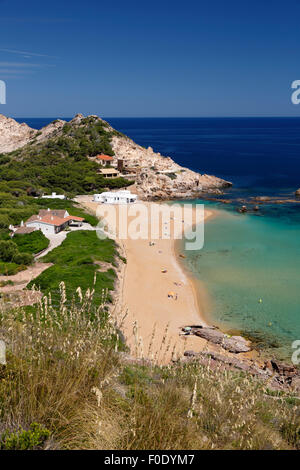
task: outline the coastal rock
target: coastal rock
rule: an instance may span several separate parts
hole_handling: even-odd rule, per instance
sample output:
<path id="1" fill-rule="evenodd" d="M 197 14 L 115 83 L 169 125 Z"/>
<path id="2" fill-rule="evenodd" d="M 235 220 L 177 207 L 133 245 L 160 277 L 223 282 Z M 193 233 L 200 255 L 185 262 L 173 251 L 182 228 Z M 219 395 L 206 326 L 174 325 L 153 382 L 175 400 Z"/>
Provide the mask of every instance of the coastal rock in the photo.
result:
<path id="1" fill-rule="evenodd" d="M 253 199 L 260 202 L 265 202 L 270 201 L 270 197 L 266 196 L 258 196 Z"/>
<path id="2" fill-rule="evenodd" d="M 202 328 L 194 331 L 194 334 L 215 344 L 220 344 L 224 341 L 225 335 L 221 332 L 219 330 L 207 328 Z"/>
<path id="3" fill-rule="evenodd" d="M 37 131 L 31 128 L 24 123 L 20 124 L 13 119 L 5 117 L 5 116 L 0 114 L 0 153 L 10 152 L 24 145 L 32 139 L 36 135 Z"/>
<path id="4" fill-rule="evenodd" d="M 242 206 L 241 207 L 237 209 L 239 213 L 246 213 L 247 211 L 247 207 L 244 205 Z"/>
<path id="5" fill-rule="evenodd" d="M 269 388 L 273 390 L 290 390 L 291 388 L 295 391 L 297 395 L 300 390 L 300 375 L 298 374 L 291 377 L 279 374 L 274 371 L 270 361 L 266 361 L 265 366 L 262 368 L 260 364 L 250 359 L 243 358 L 239 359 L 236 357 L 218 353 L 210 350 L 198 352 L 192 351 L 185 351 L 183 356 L 179 362 L 188 363 L 195 361 L 204 366 L 208 366 L 212 369 L 218 368 L 218 370 L 239 370 L 249 374 L 267 383 Z"/>
<path id="6" fill-rule="evenodd" d="M 291 386 L 298 392 L 300 392 L 300 376 L 296 376 L 292 378 L 292 381 Z"/>
<path id="7" fill-rule="evenodd" d="M 252 349 L 248 346 L 248 342 L 244 338 L 239 336 L 235 336 L 229 337 L 220 331 L 216 329 L 206 328 L 200 328 L 193 331 L 194 334 L 211 342 L 222 346 L 222 348 L 230 352 L 235 353 L 247 352 Z"/>
<path id="8" fill-rule="evenodd" d="M 169 157 L 165 157 L 153 151 L 151 147 L 145 149 L 128 138 L 123 136 L 114 136 L 112 140 L 112 147 L 117 158 L 123 160 L 125 167 L 136 169 L 134 177 L 135 183 L 135 189 L 140 199 L 145 200 L 188 198 L 192 198 L 203 192 L 214 192 L 221 193 L 221 189 L 231 186 L 231 183 L 211 175 L 201 174 L 195 172 L 187 168 L 182 167 L 176 163 Z"/>
<path id="9" fill-rule="evenodd" d="M 274 371 L 280 375 L 287 377 L 292 377 L 297 375 L 297 369 L 293 366 L 288 364 L 282 363 L 274 359 L 272 359 L 271 362 L 272 367 Z"/>
<path id="10" fill-rule="evenodd" d="M 300 197 L 300 187 L 297 191 L 296 189 L 295 195 L 296 197 Z"/>
<path id="11" fill-rule="evenodd" d="M 235 369 L 240 370 L 244 372 L 250 373 L 251 375 L 258 376 L 263 379 L 268 379 L 269 375 L 254 364 L 247 360 L 241 360 L 234 357 L 227 356 L 223 354 L 218 353 L 214 351 L 209 350 L 207 351 L 203 351 L 196 353 L 193 351 L 184 351 L 184 357 L 181 362 L 196 361 L 204 365 L 208 365 L 213 368 L 222 365 L 225 369 L 230 370 Z"/>
<path id="12" fill-rule="evenodd" d="M 0 153 L 10 152 L 20 148 L 32 142 L 39 142 L 55 136 L 60 129 L 65 125 L 65 121 L 58 119 L 43 128 L 39 131 L 31 128 L 25 123 L 20 124 L 16 121 L 3 115 L 0 115 Z"/>
<path id="13" fill-rule="evenodd" d="M 184 356 L 187 357 L 196 357 L 197 355 L 198 354 L 194 351 L 192 350 L 188 350 L 184 352 Z"/>
<path id="14" fill-rule="evenodd" d="M 230 352 L 235 353 L 249 352 L 252 349 L 247 345 L 247 341 L 243 338 L 239 336 L 233 336 L 230 338 L 225 338 L 222 344 L 222 347 Z"/>

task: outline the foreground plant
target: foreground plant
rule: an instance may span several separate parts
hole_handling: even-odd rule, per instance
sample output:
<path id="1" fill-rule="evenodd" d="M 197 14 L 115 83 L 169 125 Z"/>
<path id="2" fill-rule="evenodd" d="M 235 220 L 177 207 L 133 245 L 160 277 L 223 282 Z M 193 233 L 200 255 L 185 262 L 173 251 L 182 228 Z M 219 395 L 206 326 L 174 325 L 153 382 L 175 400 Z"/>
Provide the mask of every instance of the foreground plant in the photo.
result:
<path id="1" fill-rule="evenodd" d="M 202 366 L 195 361 L 190 363 L 177 363 L 162 367 L 154 362 L 150 364 L 121 352 L 124 346 L 119 339 L 120 322 L 111 316 L 106 308 L 106 293 L 103 291 L 103 302 L 96 308 L 93 302 L 93 289 L 83 292 L 78 287 L 73 303 L 66 302 L 65 285 L 60 283 L 61 301 L 59 307 L 53 307 L 50 294 L 35 308 L 19 309 L 1 314 L 0 333 L 7 346 L 7 363 L 0 371 L 0 432 L 2 448 L 97 449 L 300 449 L 299 429 L 300 423 L 299 400 L 285 393 L 272 392 L 254 378 L 245 374 Z M 159 350 L 162 354 L 168 343 L 167 337 Z"/>

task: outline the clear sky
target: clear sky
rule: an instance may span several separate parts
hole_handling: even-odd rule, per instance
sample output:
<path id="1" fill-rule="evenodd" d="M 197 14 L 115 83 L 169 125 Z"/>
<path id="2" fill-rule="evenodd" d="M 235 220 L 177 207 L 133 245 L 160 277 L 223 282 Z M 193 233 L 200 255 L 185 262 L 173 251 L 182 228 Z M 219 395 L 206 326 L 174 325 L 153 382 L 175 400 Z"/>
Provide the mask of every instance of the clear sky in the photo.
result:
<path id="1" fill-rule="evenodd" d="M 17 117 L 54 117 L 71 116 L 78 112 L 109 117 L 188 116 L 277 116 L 289 115 L 300 116 L 300 105 L 296 106 L 291 103 L 291 82 L 300 78 L 300 0 L 197 0 L 173 1 L 157 0 L 72 1 L 0 0 L 0 80 L 5 80 L 7 87 L 7 105 L 0 105 L 0 113 Z"/>

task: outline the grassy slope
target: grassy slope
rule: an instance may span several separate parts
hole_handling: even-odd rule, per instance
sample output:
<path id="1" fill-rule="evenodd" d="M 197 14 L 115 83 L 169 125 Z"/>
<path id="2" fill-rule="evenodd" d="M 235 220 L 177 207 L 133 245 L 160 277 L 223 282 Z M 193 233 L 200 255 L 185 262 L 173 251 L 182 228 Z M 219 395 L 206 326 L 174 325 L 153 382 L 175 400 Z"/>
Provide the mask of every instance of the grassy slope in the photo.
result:
<path id="1" fill-rule="evenodd" d="M 18 253 L 26 253 L 32 255 L 34 255 L 47 248 L 49 244 L 49 240 L 45 237 L 43 233 L 39 231 L 36 231 L 29 234 L 17 235 L 13 237 L 12 241 L 17 247 Z M 11 262 L 3 261 L 0 258 L 0 275 L 4 275 L 8 276 L 17 274 L 19 272 L 28 268 L 28 266 L 24 265 L 24 260 L 21 260 L 21 264 L 16 264 L 13 259 Z M 33 258 L 31 255 L 31 261 L 28 263 L 32 264 Z"/>
<path id="2" fill-rule="evenodd" d="M 66 240 L 59 246 L 42 258 L 42 262 L 54 263 L 54 266 L 50 267 L 29 284 L 28 289 L 34 285 L 38 286 L 44 294 L 48 294 L 50 291 L 54 302 L 57 303 L 60 295 L 59 285 L 62 280 L 65 284 L 67 297 L 70 301 L 74 295 L 78 301 L 76 290 L 79 286 L 84 293 L 89 288 L 94 286 L 95 292 L 93 302 L 99 306 L 103 298 L 103 290 L 114 290 L 115 272 L 112 267 L 105 272 L 97 272 L 99 265 L 94 264 L 96 261 L 115 264 L 115 259 L 117 255 L 115 244 L 112 240 L 99 240 L 95 231 L 76 231 L 68 234 Z M 94 285 L 94 277 L 96 274 L 96 281 Z"/>
<path id="3" fill-rule="evenodd" d="M 123 356 L 117 352 L 117 334 L 113 323 L 99 311 L 95 312 L 88 302 L 64 310 L 64 303 L 57 310 L 48 303 L 36 310 L 34 316 L 21 310 L 0 315 L 0 327 L 3 332 L 3 339 L 8 343 L 7 366 L 0 369 L 0 448 L 6 448 L 12 445 L 5 436 L 1 439 L 1 433 L 6 430 L 8 438 L 21 427 L 28 431 L 33 422 L 48 430 L 51 438 L 45 445 L 49 448 L 74 449 L 122 449 L 126 450 L 145 449 L 300 449 L 299 427 L 300 423 L 299 402 L 285 393 L 272 394 L 252 377 L 243 373 L 215 370 L 201 366 L 196 362 L 189 364 L 174 364 L 167 367 L 123 363 Z M 14 439 L 14 448 L 20 448 L 22 442 Z M 37 446 L 43 448 L 44 444 L 41 439 Z"/>
<path id="4" fill-rule="evenodd" d="M 19 252 L 26 253 L 36 254 L 46 249 L 49 245 L 49 239 L 40 231 L 37 231 L 27 234 L 14 235 L 13 242 L 17 244 Z"/>

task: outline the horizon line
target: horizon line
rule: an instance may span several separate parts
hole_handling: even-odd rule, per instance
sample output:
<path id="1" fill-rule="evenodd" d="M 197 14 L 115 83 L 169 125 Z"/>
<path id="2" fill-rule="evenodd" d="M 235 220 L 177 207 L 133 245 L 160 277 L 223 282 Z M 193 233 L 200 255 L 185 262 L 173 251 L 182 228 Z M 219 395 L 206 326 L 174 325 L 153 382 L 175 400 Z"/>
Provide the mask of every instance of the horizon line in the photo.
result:
<path id="1" fill-rule="evenodd" d="M 244 115 L 228 116 L 224 115 L 220 116 L 101 116 L 97 114 L 98 117 L 104 119 L 219 119 L 217 118 L 228 119 L 243 118 L 247 119 L 251 118 L 255 119 L 256 118 L 300 118 L 300 113 L 299 116 L 287 115 Z M 75 115 L 73 116 L 10 116 L 14 119 L 67 119 L 74 119 Z M 86 117 L 90 116 L 96 114 L 87 114 Z"/>

